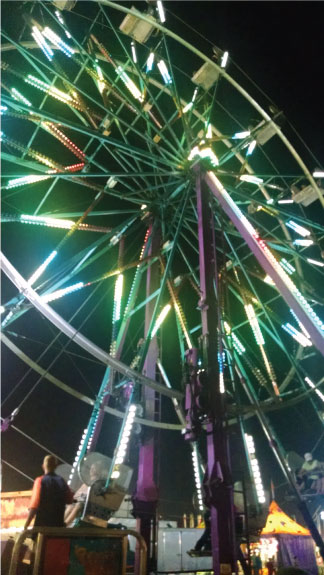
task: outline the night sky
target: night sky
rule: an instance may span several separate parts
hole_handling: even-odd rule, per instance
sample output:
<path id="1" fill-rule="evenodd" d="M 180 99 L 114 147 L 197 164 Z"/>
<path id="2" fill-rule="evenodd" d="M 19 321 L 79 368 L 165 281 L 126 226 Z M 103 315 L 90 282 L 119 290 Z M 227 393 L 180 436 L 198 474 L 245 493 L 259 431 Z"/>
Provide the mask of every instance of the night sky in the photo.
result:
<path id="1" fill-rule="evenodd" d="M 286 115 L 289 133 L 294 134 L 292 126 L 314 155 L 306 152 L 309 170 L 324 165 L 323 135 L 324 131 L 323 92 L 321 79 L 324 59 L 323 28 L 324 6 L 322 2 L 170 2 L 164 2 L 167 15 L 167 26 L 211 57 L 213 45 L 230 52 L 231 64 L 228 71 L 249 87 L 253 96 L 266 107 L 271 102 Z M 88 405 L 77 403 L 49 383 L 40 386 L 24 406 L 15 421 L 15 425 L 68 462 L 72 461 L 80 436 L 90 414 Z M 165 516 L 179 517 L 185 511 L 191 511 L 191 500 L 194 486 L 190 465 L 190 448 L 176 432 L 161 431 L 158 438 L 159 452 L 159 475 L 161 502 L 161 513 Z M 313 449 L 322 434 L 322 426 L 316 418 L 309 403 L 304 402 L 302 408 L 298 406 L 271 414 L 272 423 L 279 433 L 286 450 L 302 454 Z M 95 360 L 84 359 L 77 346 L 69 344 L 69 354 L 62 353 L 55 363 L 55 376 L 94 398 L 105 369 Z M 6 347 L 2 345 L 2 401 L 6 402 L 2 413 L 5 418 L 23 399 L 39 378 L 35 373 L 26 373 L 26 368 Z M 2 439 L 3 458 L 32 478 L 40 473 L 40 464 L 44 451 L 10 428 Z M 254 434 L 262 465 L 265 487 L 269 488 L 270 479 L 281 486 L 283 479 L 256 421 L 250 420 L 249 432 Z M 33 335 L 25 344 L 25 352 L 36 358 L 57 333 L 38 313 L 32 312 Z M 13 228 L 3 240 L 3 249 L 10 259 L 12 255 L 23 276 L 30 267 L 23 250 L 17 249 Z M 29 489 L 32 482 L 4 464 L 2 491 L 9 491 Z M 110 456 L 118 433 L 118 422 L 106 417 L 98 449 Z M 111 306 L 104 304 L 95 312 L 91 327 L 87 328 L 88 337 L 94 336 L 98 325 L 110 324 Z M 232 429 L 231 440 L 236 451 L 233 456 L 234 479 L 240 479 L 242 471 L 241 450 L 236 429 Z M 50 230 L 39 245 L 38 261 L 46 257 L 50 240 L 58 241 L 61 236 L 57 231 Z M 67 310 L 60 302 L 55 309 L 72 317 L 84 300 L 76 293 Z M 323 374 L 323 361 L 318 354 L 308 360 L 308 366 L 315 379 Z M 54 346 L 48 351 L 45 363 L 51 373 L 50 365 L 67 341 L 59 337 Z M 174 344 L 176 327 L 170 321 L 172 336 L 161 336 L 166 356 Z M 169 403 L 163 400 L 162 411 L 164 420 L 177 422 Z M 318 202 L 310 208 L 309 214 L 324 225 L 323 213 Z M 3 279 L 3 302 L 16 295 L 16 290 Z M 22 319 L 12 326 L 8 334 L 25 332 L 27 319 Z M 34 230 L 26 230 L 23 235 L 27 248 L 35 243 Z M 173 380 L 181 386 L 181 371 L 178 365 L 173 365 Z M 138 438 L 135 438 L 129 464 L 136 465 Z M 315 454 L 319 459 L 324 460 L 323 442 L 319 441 Z M 134 353 L 137 339 L 135 332 L 129 347 L 129 354 Z M 100 285 L 95 299 L 99 304 L 105 293 Z M 21 382 L 17 391 L 6 401 L 17 382 Z M 112 297 L 113 287 L 111 283 L 104 295 Z M 3 12 L 15 3 L 2 2 Z M 188 297 L 186 313 L 190 313 L 192 303 Z M 136 2 L 138 8 L 145 9 L 145 2 Z M 304 149 L 296 137 L 296 148 Z M 245 74 L 256 83 L 254 87 L 246 78 Z M 138 242 L 143 241 L 139 230 Z M 115 406 L 120 407 L 116 399 Z"/>

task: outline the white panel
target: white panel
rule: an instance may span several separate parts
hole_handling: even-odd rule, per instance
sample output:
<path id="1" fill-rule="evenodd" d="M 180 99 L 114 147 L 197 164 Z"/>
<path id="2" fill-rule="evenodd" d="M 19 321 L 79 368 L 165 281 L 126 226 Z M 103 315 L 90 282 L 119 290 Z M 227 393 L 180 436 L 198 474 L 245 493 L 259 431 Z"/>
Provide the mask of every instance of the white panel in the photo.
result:
<path id="1" fill-rule="evenodd" d="M 181 573 L 185 571 L 189 572 L 198 571 L 207 571 L 212 569 L 212 557 L 190 557 L 186 552 L 193 549 L 198 539 L 202 536 L 203 530 L 194 528 L 190 529 L 167 529 L 159 529 L 158 544 L 158 573 Z"/>
<path id="2" fill-rule="evenodd" d="M 160 529 L 158 537 L 158 572 L 181 572 L 181 532 L 177 529 L 170 529 Z"/>

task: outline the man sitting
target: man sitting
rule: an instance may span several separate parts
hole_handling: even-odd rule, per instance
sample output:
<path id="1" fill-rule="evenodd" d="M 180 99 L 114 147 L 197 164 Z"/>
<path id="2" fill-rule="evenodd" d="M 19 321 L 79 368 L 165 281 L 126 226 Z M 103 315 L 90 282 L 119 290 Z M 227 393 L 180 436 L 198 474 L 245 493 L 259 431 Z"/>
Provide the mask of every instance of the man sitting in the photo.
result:
<path id="1" fill-rule="evenodd" d="M 316 459 L 313 459 L 312 453 L 305 453 L 304 458 L 304 462 L 302 466 L 297 475 L 300 481 L 301 492 L 311 491 L 315 493 L 318 492 L 318 482 L 322 481 L 323 468 L 324 468 L 323 464 Z"/>

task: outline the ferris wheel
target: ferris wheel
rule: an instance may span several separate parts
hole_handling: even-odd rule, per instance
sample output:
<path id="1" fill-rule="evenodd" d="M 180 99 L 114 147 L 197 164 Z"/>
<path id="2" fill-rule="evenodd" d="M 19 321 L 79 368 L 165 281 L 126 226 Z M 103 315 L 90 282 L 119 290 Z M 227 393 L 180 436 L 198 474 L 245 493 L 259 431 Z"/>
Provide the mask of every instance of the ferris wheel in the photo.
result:
<path id="1" fill-rule="evenodd" d="M 9 2 L 4 4 L 2 62 L 2 219 L 4 232 L 2 266 L 8 281 L 3 290 L 8 296 L 2 306 L 2 342 L 38 379 L 22 396 L 19 385 L 9 393 L 23 413 L 44 380 L 73 397 L 76 413 L 81 402 L 89 410 L 71 474 L 72 481 L 82 457 L 97 444 L 104 413 L 121 422 L 109 478 L 117 480 L 135 424 L 148 428 L 184 429 L 191 440 L 198 501 L 202 508 L 201 471 L 196 440 L 209 400 L 203 390 L 211 344 L 218 373 L 217 393 L 230 401 L 230 417 L 257 415 L 270 434 L 265 415 L 302 402 L 311 402 L 315 417 L 322 426 L 320 376 L 312 366 L 323 365 L 324 341 L 322 224 L 308 216 L 310 204 L 323 208 L 322 172 L 297 153 L 283 113 L 270 104 L 261 92 L 256 100 L 247 79 L 242 83 L 229 53 L 215 47 L 206 55 L 170 30 L 160 1 L 141 11 L 105 0 L 94 2 L 18 2 L 15 19 L 9 14 Z M 91 382 L 93 394 L 60 375 L 60 362 L 67 356 L 100 367 L 101 378 Z M 173 402 L 180 422 L 154 421 L 154 396 L 158 392 Z M 178 383 L 184 377 L 192 398 L 185 414 L 181 404 L 184 390 Z M 255 484 L 259 504 L 265 503 L 264 490 Z M 247 455 L 253 452 L 248 434 L 244 435 Z"/>

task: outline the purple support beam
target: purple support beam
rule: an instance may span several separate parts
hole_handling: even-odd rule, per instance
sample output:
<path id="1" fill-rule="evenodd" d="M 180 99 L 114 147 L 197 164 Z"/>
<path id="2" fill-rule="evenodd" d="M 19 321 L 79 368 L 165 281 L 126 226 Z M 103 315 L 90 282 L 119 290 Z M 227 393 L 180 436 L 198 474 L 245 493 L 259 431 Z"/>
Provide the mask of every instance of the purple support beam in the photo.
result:
<path id="1" fill-rule="evenodd" d="M 231 475 L 227 433 L 225 424 L 226 416 L 224 397 L 220 390 L 220 383 L 218 359 L 218 348 L 219 336 L 218 329 L 219 307 L 216 290 L 217 276 L 213 213 L 210 204 L 210 194 L 208 189 L 201 180 L 199 171 L 196 184 L 197 200 L 201 298 L 199 304 L 201 310 L 202 328 L 203 367 L 205 371 L 204 387 L 207 400 L 205 410 L 207 417 L 207 465 L 204 483 L 206 504 L 210 506 L 211 516 L 211 530 L 214 574 L 226 573 L 230 574 L 237 571 L 235 548 L 235 529 L 232 480 Z"/>
<path id="2" fill-rule="evenodd" d="M 91 443 L 91 451 L 95 451 L 100 434 L 104 419 L 105 413 L 103 408 L 109 403 L 113 383 L 114 371 L 108 367 L 105 372 L 102 384 L 100 390 L 103 394 L 97 420 L 94 427 L 92 440 Z M 118 268 L 121 269 L 123 264 L 124 240 L 125 240 L 124 236 L 120 239 L 119 245 Z M 119 327 L 114 320 L 116 319 L 113 317 L 111 345 L 117 339 L 118 327 Z M 122 348 L 120 345 L 113 355 L 113 349 L 109 352 L 118 359 L 120 359 Z"/>
<path id="3" fill-rule="evenodd" d="M 140 449 L 139 456 L 139 462 L 137 486 L 135 495 L 132 499 L 133 503 L 133 513 L 137 520 L 137 531 L 144 537 L 148 550 L 148 572 L 154 567 L 155 553 L 154 543 L 152 548 L 151 541 L 152 529 L 155 523 L 155 517 L 158 495 L 154 477 L 154 430 L 149 428 L 143 431 L 143 442 Z M 150 343 L 144 364 L 143 373 L 155 379 L 156 375 L 156 366 L 158 358 L 158 348 L 156 336 Z M 148 267 L 147 275 L 146 294 L 147 298 L 160 287 L 160 274 L 159 261 Z M 156 395 L 155 391 L 146 389 L 143 393 L 145 412 L 145 418 L 155 420 Z M 145 317 L 145 336 L 147 336 L 155 304 L 153 299 L 146 304 Z M 152 235 L 152 239 L 149 254 L 157 253 L 160 248 L 160 235 L 157 230 L 153 230 Z M 137 549 L 135 560 L 135 575 L 139 574 L 139 554 Z"/>
<path id="4" fill-rule="evenodd" d="M 273 280 L 276 286 L 290 308 L 292 308 L 299 320 L 305 327 L 310 336 L 310 338 L 322 355 L 324 355 L 324 323 L 316 315 L 290 278 L 282 268 L 263 240 L 259 237 L 257 232 L 234 202 L 214 173 L 210 171 L 204 174 L 204 178 L 209 188 L 246 242 L 264 270 Z"/>

